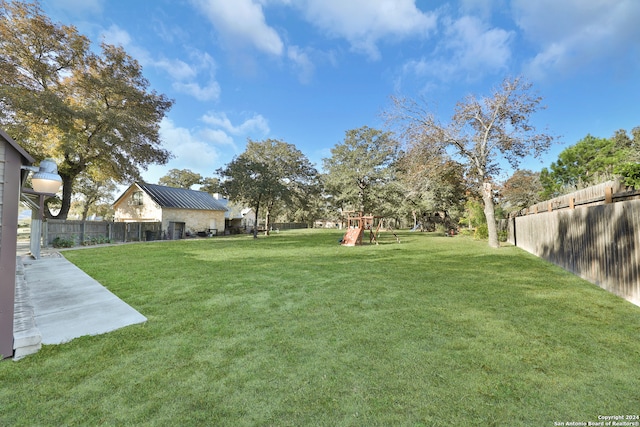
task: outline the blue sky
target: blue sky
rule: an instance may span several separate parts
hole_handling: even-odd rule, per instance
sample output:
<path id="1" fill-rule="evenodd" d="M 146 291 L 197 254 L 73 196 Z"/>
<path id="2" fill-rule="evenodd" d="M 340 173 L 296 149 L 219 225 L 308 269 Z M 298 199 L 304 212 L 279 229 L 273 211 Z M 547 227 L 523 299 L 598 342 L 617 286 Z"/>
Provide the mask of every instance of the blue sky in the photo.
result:
<path id="1" fill-rule="evenodd" d="M 521 167 L 537 171 L 555 161 L 560 151 L 588 134 L 608 138 L 616 130 L 640 126 L 640 2 L 636 0 L 463 0 L 457 2 L 410 0 L 41 0 L 41 7 L 53 21 L 75 26 L 97 45 L 101 40 L 122 46 L 140 62 L 152 88 L 176 101 L 160 127 L 164 144 L 175 156 L 167 165 L 151 167 L 142 177 L 153 184 L 171 168 L 190 169 L 208 177 L 245 150 L 246 139 L 277 138 L 296 145 L 318 168 L 333 146 L 342 142 L 346 131 L 364 126 L 383 128 L 380 112 L 389 107 L 391 94 L 425 98 L 444 122 L 451 116 L 454 104 L 468 94 L 486 95 L 507 76 L 522 75 L 532 83 L 548 108 L 534 116 L 534 124 L 561 138 L 542 160 L 525 159 Z"/>

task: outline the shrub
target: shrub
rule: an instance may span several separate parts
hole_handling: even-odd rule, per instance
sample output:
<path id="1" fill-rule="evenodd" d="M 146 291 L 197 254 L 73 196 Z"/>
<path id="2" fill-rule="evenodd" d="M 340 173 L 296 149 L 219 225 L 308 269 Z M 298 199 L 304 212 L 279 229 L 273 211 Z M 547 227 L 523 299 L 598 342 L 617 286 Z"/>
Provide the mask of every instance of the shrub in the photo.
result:
<path id="1" fill-rule="evenodd" d="M 443 224 L 436 224 L 435 227 L 435 231 L 439 234 L 443 234 L 447 235 L 448 234 L 448 230 L 446 226 Z"/>
<path id="2" fill-rule="evenodd" d="M 82 245 L 85 246 L 95 245 L 102 244 L 107 244 L 112 243 L 111 239 L 108 238 L 104 236 L 100 235 L 101 236 L 95 236 L 88 238 L 82 242 Z"/>
<path id="3" fill-rule="evenodd" d="M 461 227 L 459 231 L 459 235 L 464 236 L 471 237 L 475 233 L 474 229 L 471 229 L 467 227 Z"/>
<path id="4" fill-rule="evenodd" d="M 69 248 L 74 246 L 75 244 L 74 238 L 65 238 L 58 236 L 53 240 L 52 245 L 55 248 Z"/>
<path id="5" fill-rule="evenodd" d="M 478 240 L 484 240 L 488 239 L 488 228 L 487 224 L 481 224 L 476 227 L 474 235 L 474 238 Z"/>
<path id="6" fill-rule="evenodd" d="M 618 166 L 614 169 L 614 172 L 621 175 L 624 179 L 624 182 L 627 187 L 632 187 L 635 189 L 640 189 L 640 163 L 626 163 Z"/>

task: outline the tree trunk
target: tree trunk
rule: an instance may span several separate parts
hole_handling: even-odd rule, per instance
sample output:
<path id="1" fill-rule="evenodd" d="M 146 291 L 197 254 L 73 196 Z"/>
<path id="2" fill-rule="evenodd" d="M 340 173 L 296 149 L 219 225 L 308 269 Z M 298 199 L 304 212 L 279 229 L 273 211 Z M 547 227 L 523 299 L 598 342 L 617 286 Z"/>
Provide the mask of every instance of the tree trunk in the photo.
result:
<path id="1" fill-rule="evenodd" d="M 269 207 L 268 206 L 266 210 L 265 221 L 265 236 L 269 236 L 270 234 L 270 216 L 271 208 Z"/>
<path id="2" fill-rule="evenodd" d="M 258 199 L 258 201 L 256 204 L 255 213 L 255 217 L 253 231 L 253 238 L 256 239 L 257 239 L 258 235 L 258 223 L 260 202 Z"/>
<path id="3" fill-rule="evenodd" d="M 484 211 L 487 223 L 488 232 L 489 246 L 493 248 L 499 248 L 499 243 L 496 223 L 495 216 L 495 209 L 492 194 L 492 187 L 491 183 L 485 182 L 483 185 L 483 191 Z"/>
<path id="4" fill-rule="evenodd" d="M 88 211 L 90 210 L 91 206 L 95 204 L 98 200 L 98 197 L 93 197 L 85 196 L 85 199 L 83 207 L 82 216 L 82 221 L 86 221 L 86 220 L 88 216 Z"/>
<path id="5" fill-rule="evenodd" d="M 63 192 L 62 201 L 61 207 L 59 212 L 56 216 L 52 215 L 48 207 L 45 208 L 45 214 L 47 218 L 66 220 L 67 219 L 71 204 L 71 200 L 73 189 L 73 183 L 75 179 L 75 176 L 72 177 L 67 175 L 60 174 L 62 179 L 62 188 Z"/>

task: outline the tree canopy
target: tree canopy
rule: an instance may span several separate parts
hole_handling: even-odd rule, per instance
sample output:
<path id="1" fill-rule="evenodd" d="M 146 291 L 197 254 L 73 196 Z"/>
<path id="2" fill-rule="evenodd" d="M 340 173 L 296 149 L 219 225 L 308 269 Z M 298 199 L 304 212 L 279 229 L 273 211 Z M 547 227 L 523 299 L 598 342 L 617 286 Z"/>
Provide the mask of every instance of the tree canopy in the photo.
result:
<path id="1" fill-rule="evenodd" d="M 405 213 L 413 217 L 414 225 L 418 222 L 418 219 L 435 212 L 443 212 L 447 218 L 451 215 L 457 216 L 462 213 L 470 189 L 464 177 L 465 171 L 464 165 L 453 160 L 444 153 L 435 153 L 431 150 L 424 150 L 425 146 L 416 146 L 403 153 L 399 161 L 399 182 L 402 187 L 404 196 L 404 202 L 401 206 Z"/>
<path id="2" fill-rule="evenodd" d="M 74 203 L 72 202 L 72 210 L 76 209 L 79 213 L 82 220 L 86 220 L 89 214 L 94 214 L 102 216 L 110 210 L 104 207 L 110 207 L 113 200 L 113 193 L 118 189 L 112 179 L 99 175 L 99 173 L 86 171 L 79 175 L 75 187 Z"/>
<path id="3" fill-rule="evenodd" d="M 192 171 L 189 169 L 174 169 L 169 170 L 167 174 L 163 176 L 159 179 L 158 184 L 171 187 L 190 189 L 192 186 L 204 183 L 201 175 Z"/>
<path id="4" fill-rule="evenodd" d="M 323 177 L 326 192 L 333 197 L 333 202 L 335 206 L 344 210 L 353 210 L 380 214 L 384 208 L 385 199 L 394 198 L 390 192 L 394 192 L 395 163 L 397 159 L 397 143 L 392 137 L 391 133 L 364 126 L 360 128 L 347 131 L 343 142 L 331 148 L 331 157 L 323 159 L 325 173 Z"/>
<path id="5" fill-rule="evenodd" d="M 628 169 L 633 170 L 632 164 L 640 161 L 640 127 L 633 128 L 631 137 L 623 130 L 619 130 L 610 138 L 600 138 L 588 135 L 573 145 L 563 150 L 558 156 L 558 160 L 552 163 L 548 169 L 544 168 L 541 172 L 541 181 L 544 188 L 544 198 L 552 198 L 582 188 L 609 180 Z"/>
<path id="6" fill-rule="evenodd" d="M 200 183 L 201 185 L 199 190 L 205 192 L 212 194 L 217 193 L 221 193 L 222 189 L 220 185 L 220 180 L 215 177 L 204 177 Z"/>
<path id="7" fill-rule="evenodd" d="M 501 204 L 506 212 L 515 212 L 527 207 L 531 206 L 543 200 L 543 188 L 540 179 L 540 172 L 535 172 L 525 169 L 523 170 L 518 170 L 503 184 L 500 192 L 501 196 Z"/>
<path id="8" fill-rule="evenodd" d="M 139 171 L 154 163 L 165 164 L 171 154 L 162 147 L 159 132 L 159 123 L 172 105 L 172 101 L 150 89 L 148 81 L 143 77 L 141 66 L 120 47 L 102 43 L 98 54 L 91 50 L 90 41 L 73 27 L 52 23 L 37 4 L 0 0 L 0 124 L 38 160 L 51 156 L 56 160 L 63 183 L 62 206 L 57 218 L 66 218 L 77 178 L 85 171 L 97 170 L 119 183 L 139 178 Z"/>
<path id="9" fill-rule="evenodd" d="M 231 200 L 245 202 L 254 209 L 257 221 L 262 207 L 266 212 L 265 228 L 268 234 L 272 214 L 276 208 L 288 208 L 293 209 L 297 206 L 306 204 L 310 195 L 319 192 L 318 173 L 304 154 L 293 145 L 279 140 L 269 139 L 258 142 L 249 139 L 245 152 L 235 158 L 225 167 L 216 171 L 221 179 L 220 185 L 224 192 Z M 257 223 L 254 229 L 254 237 L 257 237 Z"/>
<path id="10" fill-rule="evenodd" d="M 425 145 L 429 151 L 442 152 L 451 151 L 455 158 L 465 164 L 469 178 L 475 180 L 482 195 L 489 234 L 489 246 L 499 247 L 498 236 L 495 219 L 493 180 L 501 168 L 499 160 L 504 158 L 513 168 L 517 167 L 521 159 L 529 155 L 538 156 L 548 149 L 555 138 L 545 133 L 538 133 L 530 120 L 531 116 L 541 108 L 541 98 L 532 93 L 532 86 L 521 78 L 507 78 L 487 97 L 468 96 L 457 104 L 453 115 L 448 123 L 442 123 L 426 104 L 409 98 L 392 97 L 393 104 L 391 109 L 386 115 L 391 125 L 398 127 L 406 146 L 406 152 Z"/>

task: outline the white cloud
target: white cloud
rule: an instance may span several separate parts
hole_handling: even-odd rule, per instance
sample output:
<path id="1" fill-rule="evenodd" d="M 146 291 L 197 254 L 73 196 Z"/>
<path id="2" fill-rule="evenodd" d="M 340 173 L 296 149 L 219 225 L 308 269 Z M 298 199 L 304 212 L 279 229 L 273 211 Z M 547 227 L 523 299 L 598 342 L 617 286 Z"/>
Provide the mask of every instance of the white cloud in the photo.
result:
<path id="1" fill-rule="evenodd" d="M 416 60 L 408 61 L 403 68 L 403 74 L 421 77 L 436 78 L 442 81 L 451 81 L 462 78 L 472 81 L 477 80 L 488 74 L 498 73 L 508 68 L 511 57 L 511 46 L 513 39 L 513 33 L 499 28 L 491 28 L 476 17 L 464 16 L 456 20 L 452 20 L 448 18 L 443 20 L 444 27 L 443 36 L 440 43 L 436 48 L 432 56 Z"/>
<path id="2" fill-rule="evenodd" d="M 141 47 L 134 42 L 128 32 L 113 24 L 101 34 L 104 41 L 110 44 L 123 46 L 131 56 L 138 60 L 145 67 L 154 67 L 162 70 L 173 80 L 172 85 L 173 89 L 181 93 L 188 94 L 201 101 L 218 100 L 221 90 L 215 78 L 216 63 L 208 53 L 192 49 L 188 51 L 189 62 L 176 58 L 168 58 L 164 57 L 154 58 L 149 51 Z"/>
<path id="3" fill-rule="evenodd" d="M 261 51 L 272 55 L 281 56 L 284 50 L 284 44 L 276 31 L 266 23 L 261 4 L 252 0 L 192 0 L 192 4 L 207 16 L 209 20 L 224 39 L 227 44 L 234 45 L 238 44 L 245 45 L 250 45 Z"/>
<path id="4" fill-rule="evenodd" d="M 459 0 L 459 9 L 462 14 L 478 15 L 483 19 L 489 19 L 491 16 L 494 10 L 502 11 L 508 9 L 508 0 Z"/>
<path id="5" fill-rule="evenodd" d="M 307 0 L 304 4 L 305 15 L 309 22 L 327 32 L 332 36 L 345 38 L 351 45 L 354 51 L 362 52 L 377 60 L 380 55 L 377 45 L 381 40 L 391 38 L 404 38 L 414 36 L 425 36 L 435 29 L 437 18 L 435 14 L 422 12 L 416 6 L 414 0 Z"/>
<path id="6" fill-rule="evenodd" d="M 229 146 L 235 151 L 233 152 L 237 151 L 237 147 L 232 137 L 222 130 L 218 129 L 213 129 L 208 128 L 201 130 L 197 133 L 205 139 L 218 146 Z"/>
<path id="7" fill-rule="evenodd" d="M 603 61 L 613 69 L 623 69 L 631 61 L 637 62 L 640 52 L 638 41 L 640 37 L 640 28 L 637 24 L 637 19 L 640 15 L 640 3 L 636 0 L 568 0 L 564 1 L 548 0 L 527 1 L 517 0 L 512 5 L 516 23 L 522 30 L 526 38 L 539 47 L 540 51 L 526 66 L 528 73 L 537 78 L 556 72 L 572 72 L 587 67 L 595 61 Z"/>
<path id="8" fill-rule="evenodd" d="M 179 59 L 175 59 L 171 60 L 166 58 L 162 58 L 154 61 L 149 61 L 155 66 L 162 69 L 173 78 L 180 81 L 192 79 L 196 77 L 198 73 L 195 67 L 186 63 Z"/>
<path id="9" fill-rule="evenodd" d="M 453 60 L 458 68 L 470 72 L 477 70 L 481 72 L 493 72 L 506 68 L 511 57 L 511 51 L 510 44 L 514 33 L 498 28 L 489 28 L 477 18 L 469 16 L 464 16 L 459 19 L 448 24 L 445 33 L 445 46 L 453 55 Z"/>
<path id="10" fill-rule="evenodd" d="M 308 73 L 310 63 L 308 57 L 300 56 L 299 48 L 285 49 L 284 42 L 276 30 L 267 23 L 263 8 L 274 4 L 295 7 L 301 10 L 307 21 L 332 37 L 345 38 L 351 45 L 353 50 L 364 53 L 375 59 L 379 58 L 378 42 L 392 38 L 404 38 L 414 36 L 425 36 L 436 27 L 436 13 L 425 13 L 417 8 L 414 0 L 304 0 L 296 2 L 285 0 L 191 0 L 192 4 L 205 14 L 228 45 L 250 45 L 263 52 L 277 56 L 285 54 Z"/>
<path id="11" fill-rule="evenodd" d="M 216 164 L 219 158 L 219 154 L 213 146 L 195 135 L 188 129 L 176 126 L 171 119 L 164 118 L 160 125 L 160 132 L 165 148 L 169 149 L 174 155 L 178 163 L 193 167 L 209 167 Z"/>
<path id="12" fill-rule="evenodd" d="M 109 27 L 108 29 L 103 31 L 101 35 L 102 38 L 106 43 L 114 45 L 119 45 L 125 47 L 130 47 L 131 43 L 131 37 L 127 31 L 114 24 Z"/>
<path id="13" fill-rule="evenodd" d="M 310 55 L 298 46 L 289 46 L 287 50 L 287 56 L 293 63 L 295 68 L 298 73 L 298 78 L 301 83 L 309 83 L 314 72 L 315 67 L 309 56 Z"/>
<path id="14" fill-rule="evenodd" d="M 184 27 L 180 26 L 180 21 L 175 22 L 171 22 L 171 18 L 169 15 L 173 10 L 169 9 L 168 13 L 164 10 L 156 9 L 154 18 L 152 16 L 151 23 L 155 36 L 162 41 L 169 44 L 184 42 L 190 38 L 189 27 Z"/>
<path id="15" fill-rule="evenodd" d="M 173 88 L 180 92 L 188 94 L 201 101 L 219 100 L 221 90 L 220 86 L 215 77 L 216 64 L 214 60 L 208 53 L 195 50 L 190 50 L 189 55 L 190 63 L 188 64 L 180 60 L 171 61 L 167 70 L 169 74 L 173 75 L 176 80 L 173 84 Z"/>
<path id="16" fill-rule="evenodd" d="M 542 43 L 550 43 L 582 31 L 585 26 L 590 26 L 596 22 L 606 24 L 606 17 L 614 7 L 615 0 L 591 0 L 587 2 L 583 0 L 567 0 L 561 1 L 539 0 L 535 2 L 519 0 L 515 0 L 512 5 L 514 18 L 519 27 L 524 31 L 526 36 Z"/>
<path id="17" fill-rule="evenodd" d="M 190 95 L 200 101 L 206 101 L 217 100 L 220 96 L 221 90 L 219 84 L 215 81 L 210 81 L 207 85 L 203 86 L 196 82 L 175 82 L 171 85 L 176 91 Z"/>
<path id="18" fill-rule="evenodd" d="M 172 120 L 165 117 L 160 124 L 160 133 L 163 143 L 163 147 L 167 149 L 173 154 L 173 158 L 165 165 L 154 165 L 142 174 L 146 182 L 155 183 L 171 169 L 189 169 L 206 177 L 213 176 L 217 168 L 223 166 L 223 155 L 216 147 L 219 141 L 211 139 L 211 135 L 199 132 L 195 134 L 187 128 L 176 126 Z"/>
<path id="19" fill-rule="evenodd" d="M 233 156 L 239 153 L 241 143 L 237 144 L 235 138 L 243 139 L 252 134 L 266 135 L 269 131 L 267 120 L 263 116 L 256 114 L 238 125 L 233 125 L 224 112 L 211 112 L 200 119 L 208 126 L 195 130 L 177 126 L 171 119 L 164 117 L 160 124 L 160 133 L 163 143 L 163 147 L 171 152 L 174 157 L 165 165 L 152 165 L 142 175 L 147 182 L 154 183 L 171 169 L 189 169 L 206 177 L 214 176 L 215 170 L 232 160 Z"/>
<path id="20" fill-rule="evenodd" d="M 264 135 L 268 134 L 270 130 L 268 125 L 268 121 L 261 115 L 257 114 L 241 123 L 240 125 L 233 125 L 225 112 L 210 112 L 202 117 L 202 121 L 207 124 L 222 129 L 227 132 L 234 135 L 246 135 L 256 133 Z"/>
<path id="21" fill-rule="evenodd" d="M 315 70 L 314 59 L 326 62 L 325 57 L 331 62 L 331 54 L 323 53 L 310 48 L 292 44 L 287 46 L 276 30 L 267 21 L 264 9 L 275 6 L 294 8 L 300 12 L 308 22 L 332 38 L 343 38 L 350 44 L 353 51 L 363 53 L 374 59 L 379 59 L 378 43 L 398 40 L 410 37 L 424 37 L 434 30 L 437 24 L 437 15 L 432 12 L 424 12 L 417 8 L 414 0 L 250 0 L 190 0 L 194 7 L 204 14 L 215 28 L 226 47 L 233 52 L 236 61 L 242 64 L 242 71 L 249 74 L 256 64 L 239 49 L 244 46 L 250 46 L 260 51 L 289 61 L 296 73 L 301 84 L 310 82 Z"/>

